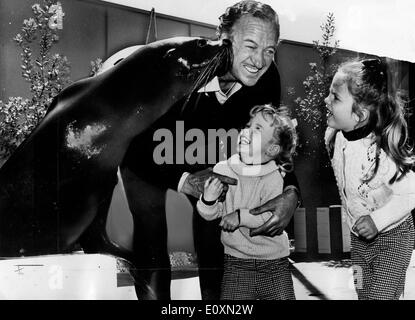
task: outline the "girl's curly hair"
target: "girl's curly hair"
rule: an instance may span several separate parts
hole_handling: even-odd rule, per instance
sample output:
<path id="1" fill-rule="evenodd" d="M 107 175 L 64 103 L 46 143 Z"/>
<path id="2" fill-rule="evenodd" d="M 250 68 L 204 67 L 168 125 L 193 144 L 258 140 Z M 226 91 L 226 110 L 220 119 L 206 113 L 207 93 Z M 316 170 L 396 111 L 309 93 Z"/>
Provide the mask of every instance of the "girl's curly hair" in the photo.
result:
<path id="1" fill-rule="evenodd" d="M 276 108 L 271 104 L 257 105 L 251 109 L 250 114 L 251 118 L 259 113 L 263 116 L 265 120 L 269 121 L 274 129 L 273 135 L 276 144 L 280 145 L 280 151 L 274 159 L 277 164 L 281 166 L 282 170 L 286 172 L 290 172 L 294 170 L 293 157 L 297 144 L 297 135 L 294 122 L 290 119 L 289 110 L 287 107 L 283 106 Z"/>
<path id="2" fill-rule="evenodd" d="M 398 95 L 395 82 L 391 74 L 387 64 L 383 59 L 373 59 L 357 60 L 353 59 L 341 64 L 338 70 L 343 76 L 343 80 L 354 100 L 352 107 L 353 112 L 362 117 L 364 108 L 369 112 L 369 119 L 367 125 L 376 136 L 376 153 L 375 166 L 372 175 L 365 181 L 370 181 L 377 173 L 379 166 L 379 159 L 381 148 L 396 163 L 396 174 L 391 178 L 390 183 L 401 179 L 407 172 L 413 168 L 415 161 L 412 147 L 408 141 L 408 130 L 406 121 L 404 115 L 404 103 Z M 334 135 L 329 141 L 329 148 L 333 146 Z"/>

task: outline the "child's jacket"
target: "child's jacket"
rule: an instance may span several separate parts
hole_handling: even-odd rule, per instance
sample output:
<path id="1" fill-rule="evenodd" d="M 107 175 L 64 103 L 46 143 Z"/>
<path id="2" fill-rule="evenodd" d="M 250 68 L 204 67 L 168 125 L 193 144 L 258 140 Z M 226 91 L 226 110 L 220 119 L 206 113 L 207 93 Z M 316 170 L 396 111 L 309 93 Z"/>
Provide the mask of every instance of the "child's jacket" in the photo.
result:
<path id="1" fill-rule="evenodd" d="M 342 201 L 343 211 L 351 231 L 354 224 L 359 217 L 365 215 L 370 215 L 374 222 L 379 232 L 384 232 L 393 228 L 405 220 L 415 206 L 415 173 L 411 170 L 400 180 L 389 185 L 389 181 L 395 174 L 397 167 L 393 160 L 381 149 L 378 171 L 371 181 L 367 182 L 362 181 L 370 176 L 375 167 L 376 151 L 375 137 L 373 133 L 363 138 L 349 141 L 345 137 L 342 132 L 338 131 L 335 139 L 333 156 L 331 161 Z M 334 129 L 328 128 L 326 132 L 326 145 L 328 140 Z"/>

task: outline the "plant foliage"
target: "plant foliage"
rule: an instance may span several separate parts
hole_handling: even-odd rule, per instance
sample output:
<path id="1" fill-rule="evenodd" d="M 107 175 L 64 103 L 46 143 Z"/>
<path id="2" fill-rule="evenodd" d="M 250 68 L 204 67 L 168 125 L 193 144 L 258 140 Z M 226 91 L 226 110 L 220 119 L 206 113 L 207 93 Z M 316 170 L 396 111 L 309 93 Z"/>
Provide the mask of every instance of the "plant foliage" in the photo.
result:
<path id="1" fill-rule="evenodd" d="M 335 27 L 335 19 L 333 13 L 328 13 L 326 20 L 320 27 L 323 33 L 322 36 L 322 41 L 313 41 L 313 47 L 319 55 L 319 63 L 313 62 L 309 64 L 310 69 L 308 75 L 303 83 L 305 93 L 305 97 L 299 97 L 294 101 L 297 106 L 297 113 L 301 120 L 309 124 L 315 131 L 324 126 L 326 110 L 324 100 L 328 94 L 332 77 L 337 66 L 337 65 L 331 63 L 331 58 L 336 52 L 338 47 L 339 41 L 333 39 L 336 28 Z"/>
<path id="2" fill-rule="evenodd" d="M 64 13 L 60 3 L 52 0 L 43 0 L 43 4 L 33 4 L 32 9 L 32 17 L 24 20 L 21 30 L 13 39 L 21 50 L 21 63 L 22 76 L 30 86 L 31 97 L 27 99 L 20 97 L 10 97 L 7 102 L 0 101 L 0 157 L 4 161 L 33 130 L 44 116 L 52 100 L 70 81 L 70 66 L 67 57 L 52 52 L 52 48 L 59 39 L 59 33 L 63 26 Z"/>

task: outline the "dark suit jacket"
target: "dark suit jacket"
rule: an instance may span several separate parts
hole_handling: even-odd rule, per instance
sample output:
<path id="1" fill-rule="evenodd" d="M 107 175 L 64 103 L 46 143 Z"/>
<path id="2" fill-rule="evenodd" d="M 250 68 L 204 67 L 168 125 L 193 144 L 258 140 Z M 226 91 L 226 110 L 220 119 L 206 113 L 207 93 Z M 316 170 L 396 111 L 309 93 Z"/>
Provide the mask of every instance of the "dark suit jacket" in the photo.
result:
<path id="1" fill-rule="evenodd" d="M 212 164 L 212 155 L 206 147 L 208 134 L 219 129 L 227 131 L 231 129 L 239 130 L 244 127 L 249 120 L 249 112 L 252 106 L 269 103 L 279 107 L 280 99 L 280 77 L 277 67 L 273 64 L 255 85 L 251 87 L 244 86 L 234 94 L 222 105 L 217 100 L 213 93 L 202 93 L 194 92 L 186 104 L 184 99 L 175 104 L 171 109 L 148 129 L 133 140 L 125 156 L 122 166 L 127 166 L 141 178 L 163 189 L 171 188 L 176 190 L 181 176 L 184 172 L 194 172 L 213 166 L 216 162 L 229 157 L 235 149 L 228 145 L 226 155 L 217 140 L 215 160 Z M 185 134 L 195 127 L 199 133 L 203 132 L 205 139 L 204 146 L 205 152 L 204 156 L 205 160 L 200 163 L 189 163 L 189 157 L 182 163 L 187 151 L 189 156 L 198 151 L 187 149 L 198 140 L 194 137 L 185 142 Z M 154 153 L 158 145 L 160 150 L 160 143 L 165 142 L 168 146 L 168 139 L 160 139 L 163 141 L 154 141 L 154 134 L 158 132 L 171 132 L 172 142 L 174 146 L 164 152 L 166 156 L 172 164 L 159 164 L 155 161 Z M 284 178 L 285 185 L 292 184 L 298 186 L 295 174 L 289 174 Z M 199 159 L 204 157 L 199 152 Z"/>

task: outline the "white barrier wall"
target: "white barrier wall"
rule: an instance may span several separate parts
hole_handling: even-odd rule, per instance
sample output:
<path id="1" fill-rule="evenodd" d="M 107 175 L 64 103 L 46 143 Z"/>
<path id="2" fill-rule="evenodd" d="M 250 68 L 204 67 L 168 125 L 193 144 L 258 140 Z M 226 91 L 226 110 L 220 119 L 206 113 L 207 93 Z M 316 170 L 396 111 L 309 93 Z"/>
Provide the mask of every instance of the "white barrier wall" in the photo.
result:
<path id="1" fill-rule="evenodd" d="M 15 258 L 0 260 L 0 300 L 105 300 L 109 299 L 136 300 L 136 294 L 133 286 L 127 287 L 117 287 L 117 259 L 109 255 L 74 253 L 70 254 Z"/>

